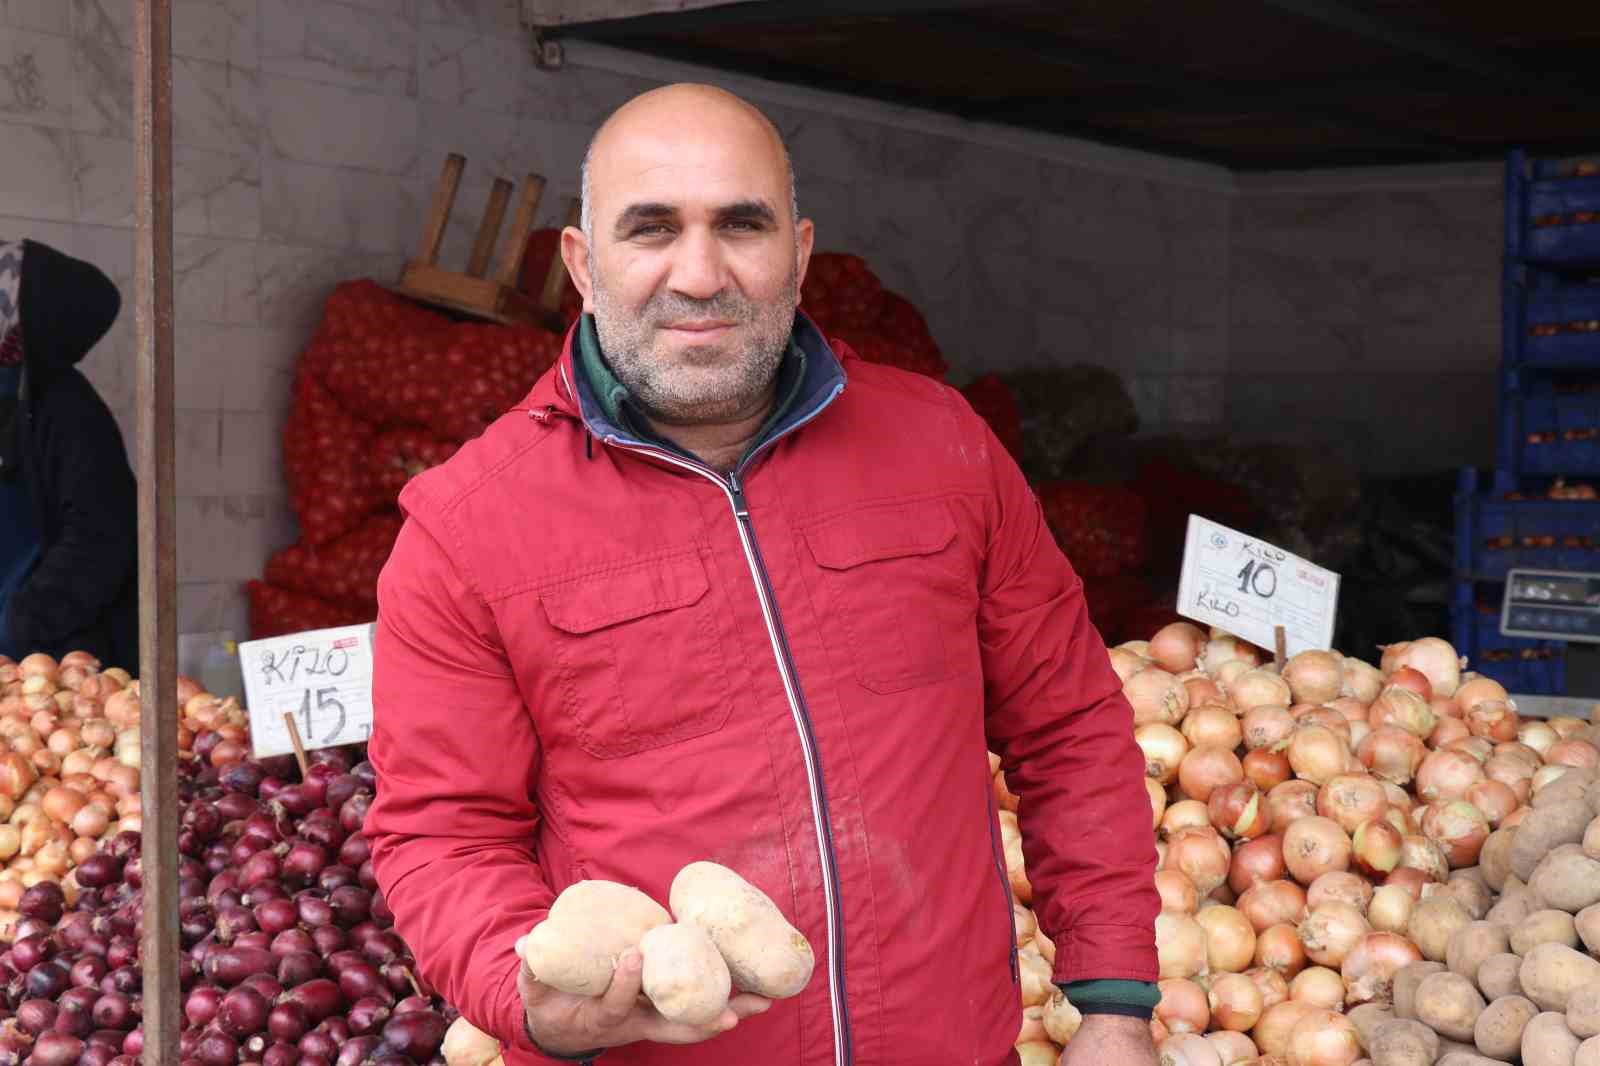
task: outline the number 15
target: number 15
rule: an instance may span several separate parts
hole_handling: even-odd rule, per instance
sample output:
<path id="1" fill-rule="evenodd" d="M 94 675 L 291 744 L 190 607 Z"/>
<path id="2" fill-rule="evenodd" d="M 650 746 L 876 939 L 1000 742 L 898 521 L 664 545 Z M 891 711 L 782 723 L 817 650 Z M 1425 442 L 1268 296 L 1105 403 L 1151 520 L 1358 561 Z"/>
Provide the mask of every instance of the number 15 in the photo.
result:
<path id="1" fill-rule="evenodd" d="M 343 703 L 336 698 L 337 688 L 331 687 L 316 690 L 316 710 L 320 713 L 326 711 L 337 714 L 337 723 L 318 743 L 325 745 L 332 743 L 339 735 L 346 723 L 347 716 Z M 308 740 L 313 739 L 312 712 L 312 690 L 307 688 L 299 711 L 304 724 L 305 735 Z"/>

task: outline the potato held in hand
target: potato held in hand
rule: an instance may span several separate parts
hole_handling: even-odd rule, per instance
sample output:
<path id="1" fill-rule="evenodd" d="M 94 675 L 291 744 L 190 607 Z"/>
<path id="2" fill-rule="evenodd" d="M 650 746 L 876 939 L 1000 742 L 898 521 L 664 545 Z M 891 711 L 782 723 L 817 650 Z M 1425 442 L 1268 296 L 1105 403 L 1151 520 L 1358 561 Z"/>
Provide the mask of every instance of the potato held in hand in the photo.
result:
<path id="1" fill-rule="evenodd" d="M 658 1012 L 668 1020 L 693 1025 L 705 1025 L 717 1019 L 727 1006 L 731 992 L 731 979 L 728 966 L 716 946 L 700 927 L 692 924 L 670 924 L 655 927 L 645 934 L 639 945 L 643 960 L 642 989 Z"/>
<path id="2" fill-rule="evenodd" d="M 815 960 L 809 941 L 791 926 L 771 899 L 735 872 L 715 863 L 703 861 L 686 865 L 674 879 L 670 894 L 671 909 L 679 922 L 695 924 L 706 933 L 724 958 L 736 988 L 770 998 L 784 998 L 798 994 L 810 980 Z"/>
<path id="3" fill-rule="evenodd" d="M 666 910 L 638 889 L 610 881 L 590 880 L 573 883 L 556 899 L 546 919 L 518 941 L 517 951 L 535 977 L 541 982 L 566 993 L 599 997 L 610 983 L 618 957 L 628 948 L 637 946 L 649 930 L 672 922 Z"/>

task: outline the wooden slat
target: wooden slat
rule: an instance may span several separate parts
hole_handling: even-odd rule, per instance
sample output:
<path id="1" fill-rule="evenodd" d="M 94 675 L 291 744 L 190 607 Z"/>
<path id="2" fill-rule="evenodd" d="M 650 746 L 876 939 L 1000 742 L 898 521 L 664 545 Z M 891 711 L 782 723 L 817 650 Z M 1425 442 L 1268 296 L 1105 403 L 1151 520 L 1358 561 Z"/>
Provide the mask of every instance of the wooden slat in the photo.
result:
<path id="1" fill-rule="evenodd" d="M 142 941 L 144 1064 L 165 1066 L 180 1061 L 181 991 L 179 975 L 176 654 L 176 613 L 172 209 L 171 0 L 137 0 L 134 6 L 135 222 L 136 445 L 140 614 L 141 763 L 143 936 Z"/>
<path id="2" fill-rule="evenodd" d="M 398 288 L 401 292 L 415 299 L 509 324 L 543 324 L 545 320 L 534 302 L 519 291 L 485 279 L 476 278 L 414 261 L 406 265 Z"/>
<path id="3" fill-rule="evenodd" d="M 482 277 L 486 271 L 498 239 L 501 225 L 511 193 L 511 184 L 503 178 L 496 178 L 493 183 L 483 218 L 481 220 L 466 272 L 472 277 Z"/>
<path id="4" fill-rule="evenodd" d="M 495 280 L 501 284 L 513 288 L 517 287 L 537 211 L 546 183 L 543 177 L 530 173 L 525 177 L 512 229 L 495 274 Z"/>
<path id="5" fill-rule="evenodd" d="M 565 262 L 561 255 L 559 242 L 551 261 L 539 302 L 540 307 L 549 313 L 554 314 L 559 310 L 562 293 L 568 278 Z M 564 225 L 571 228 L 579 225 L 581 218 L 581 199 L 573 198 L 569 202 Z"/>
<path id="6" fill-rule="evenodd" d="M 457 153 L 450 153 L 445 161 L 418 250 L 417 259 L 422 262 L 431 264 L 437 261 L 438 254 L 453 207 L 465 164 L 465 158 Z"/>

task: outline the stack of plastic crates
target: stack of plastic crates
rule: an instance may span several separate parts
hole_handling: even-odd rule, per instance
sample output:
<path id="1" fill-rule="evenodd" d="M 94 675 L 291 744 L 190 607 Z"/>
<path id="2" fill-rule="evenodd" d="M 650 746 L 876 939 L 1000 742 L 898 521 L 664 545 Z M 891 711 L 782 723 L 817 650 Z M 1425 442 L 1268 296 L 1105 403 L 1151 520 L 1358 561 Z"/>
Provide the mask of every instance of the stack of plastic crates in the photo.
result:
<path id="1" fill-rule="evenodd" d="M 1457 497 L 1457 580 L 1452 612 L 1455 643 L 1474 669 L 1498 679 L 1515 693 L 1562 694 L 1565 687 L 1564 642 L 1504 637 L 1498 630 L 1506 573 L 1515 568 L 1600 572 L 1600 458 L 1600 152 L 1585 160 L 1531 160 L 1518 150 L 1509 157 L 1506 171 L 1503 336 L 1497 469 L 1489 479 L 1464 470 Z"/>

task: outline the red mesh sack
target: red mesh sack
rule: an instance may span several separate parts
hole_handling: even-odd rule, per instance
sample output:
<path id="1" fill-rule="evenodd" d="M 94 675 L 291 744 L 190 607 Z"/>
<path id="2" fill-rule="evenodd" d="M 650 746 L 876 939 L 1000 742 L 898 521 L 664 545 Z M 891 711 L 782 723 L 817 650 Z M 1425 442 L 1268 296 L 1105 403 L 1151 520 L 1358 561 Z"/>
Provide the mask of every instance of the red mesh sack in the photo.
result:
<path id="1" fill-rule="evenodd" d="M 525 255 L 519 284 L 522 291 L 536 302 L 542 300 L 545 283 L 552 260 L 559 252 L 560 229 L 546 228 L 532 231 Z M 582 311 L 582 298 L 568 275 L 562 287 L 559 310 L 563 323 L 568 326 L 580 316 Z"/>
<path id="2" fill-rule="evenodd" d="M 283 433 L 285 466 L 292 505 L 298 518 L 304 542 L 321 545 L 348 532 L 382 504 L 371 470 L 371 451 L 375 435 L 367 425 L 346 413 L 337 400 L 304 368 L 296 378 L 292 406 Z"/>
<path id="3" fill-rule="evenodd" d="M 1124 636 L 1127 618 L 1151 604 L 1155 591 L 1146 580 L 1136 575 L 1121 575 L 1111 577 L 1083 579 L 1084 596 L 1091 620 L 1108 644 L 1116 644 L 1128 638 Z"/>
<path id="4" fill-rule="evenodd" d="M 324 304 L 323 315 L 311 343 L 302 355 L 299 366 L 325 380 L 329 368 L 345 359 L 383 352 L 395 337 L 417 334 L 448 326 L 447 318 L 392 293 L 370 279 L 339 283 Z"/>
<path id="5" fill-rule="evenodd" d="M 875 327 L 877 333 L 889 337 L 910 348 L 922 359 L 940 365 L 942 374 L 945 363 L 940 350 L 933 338 L 924 316 L 909 300 L 895 292 L 885 291 L 883 295 L 883 311 Z"/>
<path id="6" fill-rule="evenodd" d="M 372 471 L 376 486 L 386 500 L 394 500 L 411 478 L 451 457 L 461 447 L 458 443 L 433 436 L 426 431 L 417 429 L 400 429 L 378 434 L 372 448 Z"/>
<path id="7" fill-rule="evenodd" d="M 849 253 L 819 252 L 812 255 L 802 287 L 802 307 L 819 325 L 825 334 L 872 333 L 884 313 L 883 286 L 861 257 Z"/>
<path id="8" fill-rule="evenodd" d="M 1259 523 L 1258 509 L 1244 490 L 1193 471 L 1183 470 L 1164 458 L 1142 462 L 1131 486 L 1145 502 L 1146 535 L 1152 559 L 1174 572 L 1181 562 L 1186 540 L 1189 514 L 1198 514 L 1235 529 L 1250 529 Z"/>
<path id="9" fill-rule="evenodd" d="M 378 577 L 392 550 L 402 524 L 399 514 L 385 513 L 370 517 L 352 532 L 320 546 L 297 544 L 281 550 L 269 559 L 264 574 L 265 580 L 273 586 L 343 604 L 377 605 L 376 589 Z"/>
<path id="10" fill-rule="evenodd" d="M 250 621 L 252 640 L 308 630 L 372 622 L 377 614 L 373 608 L 359 605 L 340 604 L 274 586 L 263 581 L 251 581 L 246 585 L 250 603 Z"/>
<path id="11" fill-rule="evenodd" d="M 1023 441 L 1020 410 L 1015 397 L 1011 390 L 998 375 L 988 374 L 973 380 L 961 390 L 970 405 L 988 424 L 1001 443 L 1015 459 L 1021 460 Z"/>
<path id="12" fill-rule="evenodd" d="M 1145 507 L 1138 494 L 1122 486 L 1060 481 L 1041 484 L 1037 490 L 1046 521 L 1060 547 L 1080 575 L 1086 578 L 1104 578 L 1138 570 L 1146 562 Z"/>

